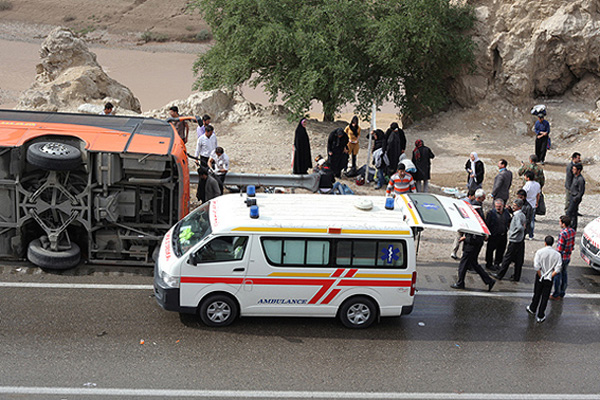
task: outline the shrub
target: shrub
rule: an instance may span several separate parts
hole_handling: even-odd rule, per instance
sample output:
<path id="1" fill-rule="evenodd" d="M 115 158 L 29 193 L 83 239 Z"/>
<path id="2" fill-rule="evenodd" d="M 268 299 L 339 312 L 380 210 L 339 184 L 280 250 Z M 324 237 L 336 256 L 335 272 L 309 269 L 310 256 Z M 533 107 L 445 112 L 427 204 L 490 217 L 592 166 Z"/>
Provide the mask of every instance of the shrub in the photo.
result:
<path id="1" fill-rule="evenodd" d="M 205 29 L 203 29 L 196 34 L 196 40 L 201 41 L 206 41 L 212 39 L 212 35 L 211 32 Z"/>
<path id="2" fill-rule="evenodd" d="M 150 42 L 165 42 L 169 40 L 169 36 L 166 34 L 148 31 L 146 31 L 141 35 L 141 39 L 146 43 Z"/>
<path id="3" fill-rule="evenodd" d="M 13 3 L 7 0 L 0 0 L 0 11 L 7 11 L 12 9 L 13 7 Z"/>

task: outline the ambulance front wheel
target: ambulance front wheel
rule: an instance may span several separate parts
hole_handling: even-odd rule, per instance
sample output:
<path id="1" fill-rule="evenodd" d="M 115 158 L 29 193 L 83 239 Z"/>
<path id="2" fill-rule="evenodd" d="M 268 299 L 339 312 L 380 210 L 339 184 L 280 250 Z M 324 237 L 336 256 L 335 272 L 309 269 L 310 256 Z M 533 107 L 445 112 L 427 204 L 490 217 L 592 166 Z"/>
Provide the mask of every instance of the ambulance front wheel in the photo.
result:
<path id="1" fill-rule="evenodd" d="M 206 298 L 201 304 L 199 313 L 201 321 L 208 326 L 215 327 L 221 327 L 230 325 L 237 317 L 238 313 L 238 308 L 237 303 L 233 299 L 226 295 L 219 294 L 217 295 L 212 295 Z"/>
<path id="2" fill-rule="evenodd" d="M 349 328 L 358 329 L 363 329 L 369 327 L 375 320 L 377 316 L 377 308 L 374 302 L 369 298 L 361 296 L 357 296 L 346 300 L 342 305 L 339 312 L 339 317 L 343 325 Z"/>

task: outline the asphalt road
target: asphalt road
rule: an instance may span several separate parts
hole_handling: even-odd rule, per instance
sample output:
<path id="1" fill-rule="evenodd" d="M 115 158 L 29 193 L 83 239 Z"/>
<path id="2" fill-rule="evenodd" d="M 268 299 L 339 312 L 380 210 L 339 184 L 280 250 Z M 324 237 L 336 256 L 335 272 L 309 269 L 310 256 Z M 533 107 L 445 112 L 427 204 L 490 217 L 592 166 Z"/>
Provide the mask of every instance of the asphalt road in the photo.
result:
<path id="1" fill-rule="evenodd" d="M 472 291 L 449 291 L 446 284 L 438 284 L 436 279 L 450 280 L 456 264 L 421 266 L 421 291 L 417 295 L 413 314 L 401 318 L 386 319 L 366 330 L 348 330 L 334 319 L 282 318 L 245 318 L 224 329 L 206 328 L 194 318 L 162 310 L 153 299 L 149 271 L 122 272 L 117 269 L 90 270 L 64 275 L 45 274 L 34 268 L 0 267 L 0 399 L 106 399 L 193 398 L 441 398 L 472 398 L 585 399 L 600 398 L 600 297 L 593 285 L 586 289 L 576 283 L 589 270 L 574 268 L 571 296 L 551 304 L 546 323 L 538 324 L 524 310 L 530 299 L 531 285 L 501 282 L 499 291 L 488 294 L 475 278 Z M 598 283 L 600 273 L 587 278 Z"/>

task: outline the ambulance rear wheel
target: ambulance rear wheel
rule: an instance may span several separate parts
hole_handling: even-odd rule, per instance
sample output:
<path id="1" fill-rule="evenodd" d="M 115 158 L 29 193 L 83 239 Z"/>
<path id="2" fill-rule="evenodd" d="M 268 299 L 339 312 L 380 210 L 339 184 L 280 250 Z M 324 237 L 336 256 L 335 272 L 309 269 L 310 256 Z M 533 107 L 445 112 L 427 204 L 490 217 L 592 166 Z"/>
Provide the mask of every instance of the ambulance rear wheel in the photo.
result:
<path id="1" fill-rule="evenodd" d="M 201 303 L 199 314 L 202 322 L 208 326 L 215 327 L 221 327 L 230 325 L 237 317 L 238 313 L 238 307 L 236 302 L 228 296 L 224 295 L 211 295 Z"/>
<path id="2" fill-rule="evenodd" d="M 339 312 L 339 318 L 343 325 L 349 328 L 356 329 L 363 329 L 369 327 L 375 320 L 377 316 L 377 309 L 375 303 L 369 298 L 361 296 L 357 296 L 349 299 L 345 302 L 342 305 Z"/>

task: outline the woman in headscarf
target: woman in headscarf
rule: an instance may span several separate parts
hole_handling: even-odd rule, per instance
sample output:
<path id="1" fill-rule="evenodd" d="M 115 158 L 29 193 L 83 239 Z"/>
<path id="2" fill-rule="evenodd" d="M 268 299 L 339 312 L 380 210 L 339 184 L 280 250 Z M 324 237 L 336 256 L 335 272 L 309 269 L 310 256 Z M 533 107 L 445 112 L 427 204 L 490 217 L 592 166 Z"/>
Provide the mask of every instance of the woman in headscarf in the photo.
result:
<path id="1" fill-rule="evenodd" d="M 294 142 L 293 169 L 293 174 L 307 174 L 307 171 L 312 168 L 312 161 L 310 144 L 306 128 L 307 119 L 302 117 L 295 131 Z"/>
<path id="2" fill-rule="evenodd" d="M 405 152 L 406 144 L 406 138 L 404 132 L 398 125 L 395 121 L 390 127 L 386 133 L 387 139 L 386 147 L 386 151 L 387 157 L 389 161 L 390 174 L 395 173 L 399 162 L 400 155 Z"/>
<path id="3" fill-rule="evenodd" d="M 344 130 L 347 135 L 349 140 L 348 145 L 348 152 L 352 158 L 352 165 L 351 169 L 353 173 L 356 171 L 356 159 L 359 149 L 359 138 L 361 131 L 359 124 L 358 116 L 353 116 L 349 125 Z"/>
<path id="4" fill-rule="evenodd" d="M 348 151 L 347 147 L 348 141 L 348 136 L 342 128 L 337 128 L 329 134 L 327 146 L 327 150 L 331 167 L 335 177 L 340 178 L 341 176 L 341 172 L 347 162 L 347 155 Z"/>
<path id="5" fill-rule="evenodd" d="M 424 145 L 423 140 L 419 139 L 415 141 L 415 147 L 412 156 L 412 161 L 418 171 L 413 176 L 416 186 L 417 192 L 428 192 L 428 184 L 431 177 L 430 175 L 431 165 L 431 160 L 435 157 L 431 149 Z"/>
<path id="6" fill-rule="evenodd" d="M 467 188 L 474 190 L 481 188 L 484 178 L 484 166 L 483 162 L 479 159 L 476 152 L 471 152 L 470 156 L 465 165 L 465 169 L 468 173 Z"/>

